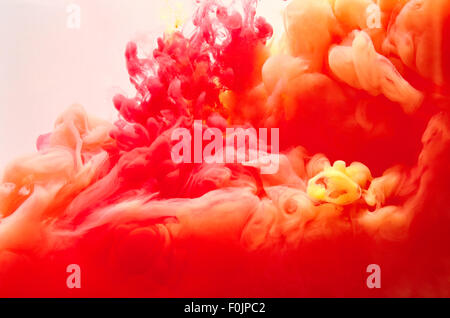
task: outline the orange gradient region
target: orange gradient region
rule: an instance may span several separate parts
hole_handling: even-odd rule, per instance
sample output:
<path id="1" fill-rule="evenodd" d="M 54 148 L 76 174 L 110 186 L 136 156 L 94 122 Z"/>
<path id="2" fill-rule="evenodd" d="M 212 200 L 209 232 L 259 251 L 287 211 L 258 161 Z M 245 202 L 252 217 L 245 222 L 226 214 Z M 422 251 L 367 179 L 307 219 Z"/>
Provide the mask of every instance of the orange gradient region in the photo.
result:
<path id="1" fill-rule="evenodd" d="M 311 0 L 273 1 L 273 6 L 283 8 L 281 24 L 272 26 L 260 14 L 255 0 L 222 1 L 199 1 L 191 18 L 155 39 L 154 50 L 145 55 L 140 43 L 130 42 L 125 51 L 126 64 L 135 96 L 116 95 L 112 102 L 120 117 L 113 123 L 89 115 L 89 110 L 75 104 L 57 118 L 52 132 L 37 137 L 37 152 L 6 165 L 0 185 L 0 296 L 95 297 L 450 297 L 450 0 Z M 275 169 L 264 169 L 275 162 Z"/>

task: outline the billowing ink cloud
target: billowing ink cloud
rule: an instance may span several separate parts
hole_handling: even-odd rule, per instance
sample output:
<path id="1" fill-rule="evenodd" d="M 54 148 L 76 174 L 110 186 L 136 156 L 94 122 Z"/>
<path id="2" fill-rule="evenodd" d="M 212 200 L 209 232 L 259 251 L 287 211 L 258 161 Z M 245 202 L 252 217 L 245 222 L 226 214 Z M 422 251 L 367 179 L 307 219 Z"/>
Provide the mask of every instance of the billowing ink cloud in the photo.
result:
<path id="1" fill-rule="evenodd" d="M 263 17 L 256 16 L 256 0 L 234 1 L 231 5 L 209 0 L 200 3 L 191 20 L 193 30 L 175 30 L 160 37 L 151 56 L 142 56 L 136 43 L 128 43 L 125 54 L 130 81 L 137 88 L 135 97 L 118 95 L 112 100 L 121 117 L 114 124 L 90 116 L 81 106 L 72 106 L 57 119 L 53 131 L 37 138 L 37 153 L 13 161 L 6 167 L 0 187 L 0 296 L 394 296 L 450 296 L 450 203 L 450 117 L 449 113 L 450 55 L 450 6 L 447 0 L 292 0 L 284 12 L 285 33 L 279 41 L 271 40 L 273 30 Z M 171 138 L 176 128 L 195 134 L 197 128 L 204 132 L 208 127 L 219 129 L 226 144 L 228 128 L 279 128 L 279 152 L 277 173 L 263 174 L 259 162 L 173 162 L 171 152 L 178 140 Z M 68 264 L 79 264 L 82 275 L 82 289 L 67 289 L 66 283 Z M 382 289 L 368 289 L 366 282 L 368 264 L 377 264 L 381 267 Z"/>

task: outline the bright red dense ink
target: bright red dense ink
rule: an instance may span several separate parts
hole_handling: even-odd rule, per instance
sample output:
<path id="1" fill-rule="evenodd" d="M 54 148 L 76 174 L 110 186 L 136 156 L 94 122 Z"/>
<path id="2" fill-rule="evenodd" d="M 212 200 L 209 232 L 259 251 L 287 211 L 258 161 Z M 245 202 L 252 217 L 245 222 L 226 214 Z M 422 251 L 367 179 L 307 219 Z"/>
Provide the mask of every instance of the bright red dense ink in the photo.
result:
<path id="1" fill-rule="evenodd" d="M 6 170 L 0 189 L 0 296 L 42 296 L 207 297 L 386 296 L 395 297 L 450 296 L 450 256 L 448 248 L 450 241 L 450 121 L 449 106 L 450 68 L 449 59 L 450 5 L 444 0 L 403 0 L 379 1 L 381 27 L 371 29 L 358 10 L 372 1 L 295 0 L 287 7 L 285 35 L 274 54 L 268 42 L 273 32 L 271 25 L 256 15 L 256 1 L 244 0 L 239 8 L 208 0 L 201 3 L 191 19 L 196 29 L 189 35 L 177 30 L 158 39 L 152 57 L 138 57 L 138 45 L 129 42 L 125 54 L 130 79 L 137 91 L 133 98 L 117 95 L 112 102 L 122 118 L 112 125 L 89 116 L 79 107 L 73 107 L 58 118 L 53 132 L 37 139 L 38 154 L 14 162 Z M 194 120 L 202 120 L 205 127 L 275 127 L 280 129 L 280 169 L 275 175 L 263 175 L 256 166 L 238 164 L 175 163 L 171 160 L 172 132 L 179 127 L 193 131 Z M 358 188 L 349 202 L 339 199 L 344 187 L 324 198 L 310 182 L 317 176 L 324 187 L 338 171 L 346 174 L 338 185 Z M 382 289 L 369 289 L 366 284 L 368 264 L 379 264 L 382 271 Z M 82 271 L 82 289 L 68 289 L 66 266 L 78 263 Z"/>

